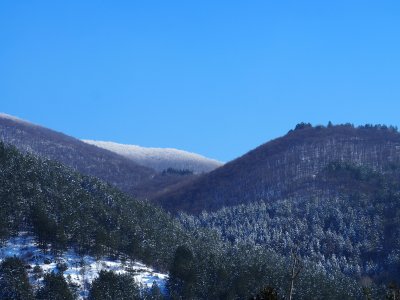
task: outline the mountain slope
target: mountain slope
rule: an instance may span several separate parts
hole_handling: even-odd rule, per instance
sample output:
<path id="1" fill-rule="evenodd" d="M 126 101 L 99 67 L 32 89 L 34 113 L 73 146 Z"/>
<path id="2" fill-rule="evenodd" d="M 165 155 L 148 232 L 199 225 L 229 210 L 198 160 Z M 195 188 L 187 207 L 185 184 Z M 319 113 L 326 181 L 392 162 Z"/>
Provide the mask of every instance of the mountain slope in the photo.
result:
<path id="1" fill-rule="evenodd" d="M 126 259 L 122 262 L 120 259 L 108 257 L 95 257 L 88 255 L 79 254 L 73 249 L 68 249 L 62 253 L 56 253 L 51 249 L 43 249 L 39 248 L 36 239 L 25 232 L 21 232 L 18 236 L 8 239 L 0 246 L 0 264 L 11 257 L 19 257 L 23 263 L 30 281 L 36 290 L 44 286 L 44 278 L 51 273 L 62 274 L 66 281 L 70 283 L 74 287 L 73 291 L 76 292 L 77 300 L 87 299 L 88 294 L 87 285 L 92 283 L 99 275 L 103 271 L 111 271 L 120 274 L 130 275 L 142 290 L 151 288 L 154 282 L 165 293 L 165 284 L 168 277 L 166 274 L 157 273 L 152 269 L 137 261 Z"/>
<path id="2" fill-rule="evenodd" d="M 378 172 L 386 172 L 393 165 L 400 164 L 400 135 L 395 129 L 384 126 L 367 126 L 356 128 L 350 125 L 329 126 L 325 127 L 321 126 L 313 127 L 307 124 L 300 124 L 286 135 L 263 145 L 211 172 L 158 196 L 155 200 L 168 210 L 173 211 L 181 210 L 193 213 L 199 213 L 203 210 L 213 211 L 225 206 L 229 206 L 263 200 L 268 201 L 285 197 L 287 195 L 299 192 L 298 196 L 308 193 L 304 186 L 312 186 L 314 176 L 332 162 L 344 162 L 369 167 Z M 335 191 L 335 187 L 326 188 L 326 192 Z"/>
<path id="3" fill-rule="evenodd" d="M 188 170 L 194 173 L 202 173 L 211 171 L 222 165 L 222 162 L 207 158 L 198 154 L 171 148 L 154 148 L 142 147 L 134 145 L 128 145 L 111 142 L 88 140 L 82 140 L 85 142 L 108 150 L 130 159 L 141 165 L 154 169 L 159 172 L 169 169 L 184 170 Z"/>
<path id="4" fill-rule="evenodd" d="M 6 146 L 0 141 L 0 241 L 24 231 L 30 232 L 38 239 L 40 246 L 46 248 L 50 243 L 54 251 L 62 251 L 69 247 L 74 247 L 78 253 L 92 253 L 96 255 L 110 255 L 122 253 L 150 264 L 166 268 L 171 260 L 171 251 L 185 234 L 168 214 L 146 202 L 138 201 L 133 199 L 95 178 L 79 174 L 57 162 L 37 158 L 31 155 L 22 155 L 14 147 Z"/>
<path id="5" fill-rule="evenodd" d="M 234 244 L 246 243 L 250 245 L 271 249 L 289 257 L 291 249 L 297 249 L 304 259 L 308 259 L 320 265 L 328 272 L 336 269 L 355 278 L 372 278 L 375 282 L 386 283 L 393 281 L 400 282 L 400 173 L 398 169 L 384 175 L 373 171 L 369 168 L 341 163 L 332 163 L 314 177 L 314 186 L 306 185 L 298 186 L 296 194 L 266 203 L 262 201 L 223 208 L 213 213 L 203 213 L 197 218 L 190 216 L 185 217 L 204 227 L 214 229 L 221 233 L 224 239 Z M 326 193 L 328 186 L 334 193 Z"/>
<path id="6" fill-rule="evenodd" d="M 34 237 L 35 244 L 58 259 L 67 258 L 68 253 L 77 253 L 80 257 L 89 254 L 93 257 L 111 256 L 140 260 L 161 270 L 169 270 L 168 291 L 180 299 L 247 299 L 265 286 L 272 286 L 283 294 L 287 285 L 287 265 L 285 259 L 267 250 L 263 251 L 244 247 L 227 247 L 214 232 L 197 228 L 186 230 L 175 220 L 161 210 L 145 202 L 137 201 L 119 192 L 110 186 L 92 177 L 83 176 L 56 162 L 37 158 L 31 155 L 22 155 L 15 147 L 7 146 L 0 142 L 0 221 L 0 252 L 6 251 L 10 241 L 22 232 L 29 232 L 28 237 Z M 355 282 L 338 275 L 331 279 L 316 267 L 311 265 L 301 275 L 301 283 L 296 290 L 296 298 L 301 299 L 309 299 L 312 294 L 322 299 L 329 295 L 359 295 L 359 288 Z M 340 282 L 345 289 L 331 290 Z M 28 240 L 20 241 L 29 247 Z M 1 246 L 6 241 L 6 247 Z"/>
<path id="7" fill-rule="evenodd" d="M 0 114 L 0 140 L 13 145 L 23 152 L 29 152 L 50 159 L 58 161 L 84 174 L 94 176 L 114 185 L 120 189 L 133 195 L 136 195 L 136 187 L 142 182 L 151 179 L 156 172 L 153 170 L 137 164 L 131 160 L 111 152 L 83 142 L 70 136 L 21 120 L 15 117 L 4 114 Z"/>

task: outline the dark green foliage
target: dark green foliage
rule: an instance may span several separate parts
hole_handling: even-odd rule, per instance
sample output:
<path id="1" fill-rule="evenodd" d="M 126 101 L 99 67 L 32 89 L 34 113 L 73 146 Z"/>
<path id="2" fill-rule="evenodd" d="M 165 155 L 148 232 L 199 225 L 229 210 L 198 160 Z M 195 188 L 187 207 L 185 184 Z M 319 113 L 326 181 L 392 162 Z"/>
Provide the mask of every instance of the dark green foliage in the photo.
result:
<path id="1" fill-rule="evenodd" d="M 38 265 L 36 265 L 33 269 L 34 278 L 35 280 L 43 276 L 43 269 Z"/>
<path id="2" fill-rule="evenodd" d="M 34 232 L 37 236 L 39 244 L 42 248 L 46 249 L 47 243 L 51 243 L 53 244 L 57 243 L 57 225 L 55 221 L 49 216 L 44 207 L 41 207 L 40 204 L 32 206 L 31 213 L 31 220 Z"/>
<path id="3" fill-rule="evenodd" d="M 82 253 L 88 252 L 98 255 L 125 255 L 166 270 L 171 266 L 169 287 L 172 298 L 185 299 L 247 299 L 261 290 L 264 286 L 270 286 L 277 290 L 280 295 L 285 295 L 287 285 L 288 262 L 281 256 L 271 251 L 240 243 L 226 244 L 215 231 L 202 228 L 197 222 L 189 218 L 185 222 L 194 224 L 185 224 L 186 230 L 170 216 L 161 210 L 145 202 L 136 201 L 94 178 L 83 176 L 57 163 L 18 153 L 14 148 L 5 146 L 0 143 L 0 199 L 6 222 L 7 237 L 24 229 L 35 233 L 44 248 L 49 242 L 52 247 L 61 250 L 68 246 L 72 246 Z M 299 278 L 294 291 L 295 299 L 328 298 L 332 295 L 337 298 L 355 298 L 358 294 L 358 286 L 340 274 L 327 274 L 310 264 Z M 108 299 L 94 297 L 136 297 L 137 288 L 131 278 L 105 273 L 93 285 L 91 295 L 92 299 Z M 128 295 L 119 290 L 128 286 L 133 292 Z M 117 295 L 111 294 L 117 291 L 121 292 Z"/>
<path id="4" fill-rule="evenodd" d="M 9 231 L 7 217 L 5 214 L 5 213 L 2 209 L 0 212 L 0 244 L 1 246 L 1 242 L 6 239 L 9 235 Z"/>
<path id="5" fill-rule="evenodd" d="M 47 160 L 42 160 L 29 155 L 21 155 L 14 147 L 6 146 L 0 142 L 0 204 L 2 208 L 0 215 L 4 215 L 0 220 L 0 234 L 5 238 L 22 230 L 32 231 L 36 236 L 41 247 L 46 248 L 50 244 L 53 251 L 58 252 L 64 250 L 68 246 L 73 246 L 81 253 L 90 253 L 96 255 L 112 255 L 122 253 L 141 260 L 154 266 L 166 269 L 170 263 L 174 249 L 185 235 L 176 221 L 166 213 L 148 203 L 134 200 L 106 184 L 94 178 L 80 175 L 58 163 Z"/>
<path id="6" fill-rule="evenodd" d="M 193 297 L 193 286 L 196 280 L 196 274 L 193 252 L 186 246 L 179 246 L 176 250 L 172 264 L 170 268 L 170 278 L 169 282 L 170 286 L 170 290 L 173 290 L 176 294 L 185 299 L 189 299 Z"/>
<path id="7" fill-rule="evenodd" d="M 286 295 L 289 279 L 290 261 L 272 251 L 258 247 L 247 245 L 238 245 L 232 247 L 221 242 L 217 235 L 211 231 L 203 230 L 194 225 L 192 233 L 193 238 L 190 242 L 190 247 L 183 246 L 174 260 L 175 267 L 171 267 L 170 279 L 168 283 L 168 288 L 173 299 L 248 299 L 251 295 L 255 295 L 266 286 L 272 287 L 281 295 Z M 296 282 L 294 293 L 295 299 L 353 299 L 359 297 L 361 289 L 356 282 L 339 273 L 327 274 L 311 263 L 307 264 Z M 173 275 L 172 268 L 178 269 L 173 273 L 180 274 L 180 277 Z M 190 267 L 185 267 L 182 263 L 188 263 Z"/>
<path id="8" fill-rule="evenodd" d="M 57 271 L 61 273 L 63 273 L 67 270 L 68 266 L 67 264 L 63 262 L 59 262 L 58 264 L 57 262 L 56 268 L 57 266 Z"/>
<path id="9" fill-rule="evenodd" d="M 394 282 L 390 282 L 388 286 L 387 287 L 387 291 L 385 299 L 392 300 L 400 299 L 400 289 L 399 285 L 398 285 Z"/>
<path id="10" fill-rule="evenodd" d="M 105 271 L 101 271 L 98 278 L 93 281 L 89 294 L 89 300 L 131 300 L 140 299 L 139 287 L 136 284 L 131 276 L 127 275 L 119 275 L 112 272 Z"/>
<path id="11" fill-rule="evenodd" d="M 262 289 L 258 294 L 250 298 L 250 300 L 277 300 L 279 299 L 278 294 L 274 288 L 270 287 L 265 287 L 267 288 Z"/>
<path id="12" fill-rule="evenodd" d="M 296 125 L 294 130 L 299 130 L 307 128 L 312 128 L 312 124 L 310 123 L 300 122 L 302 123 L 299 123 Z"/>
<path id="13" fill-rule="evenodd" d="M 15 257 L 9 257 L 2 262 L 0 266 L 0 299 L 5 300 L 34 300 L 33 295 L 31 287 L 29 283 L 27 273 L 23 263 L 21 260 Z"/>
<path id="14" fill-rule="evenodd" d="M 159 287 L 156 282 L 153 282 L 152 286 L 147 292 L 144 298 L 147 300 L 163 300 L 164 298 L 164 297 Z"/>
<path id="15" fill-rule="evenodd" d="M 56 274 L 52 272 L 47 274 L 44 276 L 43 285 L 38 291 L 36 295 L 36 300 L 72 300 L 74 299 L 73 295 L 69 289 L 68 285 L 64 277 L 61 273 Z"/>
<path id="16" fill-rule="evenodd" d="M 253 247 L 263 247 L 288 257 L 292 248 L 299 248 L 301 255 L 308 264 L 307 269 L 313 263 L 320 264 L 319 270 L 326 274 L 347 274 L 357 280 L 364 276 L 370 277 L 373 283 L 386 284 L 391 280 L 400 280 L 400 197 L 399 192 L 400 186 L 397 173 L 379 173 L 368 168 L 344 163 L 332 163 L 313 179 L 317 186 L 336 186 L 336 194 L 325 194 L 314 186 L 313 193 L 320 196 L 294 197 L 266 203 L 262 201 L 250 204 L 226 208 L 214 213 L 204 213 L 197 218 L 192 216 L 182 216 L 181 221 L 188 228 L 204 227 L 218 231 L 224 240 L 233 246 L 246 244 Z M 311 274 L 306 275 L 309 271 L 305 270 L 300 279 L 304 283 L 296 284 L 297 292 L 305 288 L 304 278 L 312 278 Z M 270 286 L 277 288 L 286 286 L 284 283 Z M 375 294 L 376 287 L 372 287 L 371 294 Z M 281 266 L 280 262 L 269 265 Z"/>

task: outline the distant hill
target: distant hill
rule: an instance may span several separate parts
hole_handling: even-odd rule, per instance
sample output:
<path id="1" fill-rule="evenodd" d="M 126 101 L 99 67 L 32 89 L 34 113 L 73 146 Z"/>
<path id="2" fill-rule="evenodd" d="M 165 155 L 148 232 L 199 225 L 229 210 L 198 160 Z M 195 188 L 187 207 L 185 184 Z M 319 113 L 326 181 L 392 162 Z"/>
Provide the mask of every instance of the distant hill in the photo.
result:
<path id="1" fill-rule="evenodd" d="M 166 174 L 159 174 L 156 170 L 141 165 L 128 158 L 107 150 L 81 141 L 75 138 L 6 114 L 0 114 L 0 140 L 8 144 L 14 145 L 20 150 L 26 153 L 31 153 L 49 159 L 55 160 L 84 174 L 97 177 L 115 186 L 121 190 L 135 196 L 143 198 L 148 198 L 155 193 L 166 190 L 170 186 L 187 179 L 193 175 L 189 174 L 185 176 L 170 173 Z"/>
<path id="2" fill-rule="evenodd" d="M 199 213 L 203 210 L 214 211 L 224 206 L 230 206 L 262 200 L 267 202 L 276 199 L 281 199 L 290 195 L 302 196 L 309 195 L 310 191 L 306 187 L 313 189 L 318 183 L 314 179 L 317 174 L 333 162 L 344 162 L 359 166 L 366 166 L 375 171 L 383 173 L 390 171 L 392 166 L 400 164 L 400 135 L 395 128 L 379 125 L 375 126 L 369 125 L 356 128 L 349 124 L 334 126 L 321 126 L 313 127 L 309 124 L 302 123 L 286 135 L 262 145 L 239 158 L 228 163 L 221 167 L 190 182 L 180 185 L 158 196 L 155 200 L 170 211 L 184 211 L 192 213 Z M 325 193 L 335 193 L 336 186 L 325 186 L 317 187 Z"/>
<path id="3" fill-rule="evenodd" d="M 244 244 L 272 250 L 289 258 L 294 248 L 306 260 L 316 263 L 328 273 L 339 271 L 365 284 L 372 283 L 399 286 L 400 276 L 400 136 L 396 128 L 379 125 L 356 127 L 349 125 L 313 127 L 307 124 L 301 124 L 286 135 L 263 145 L 218 169 L 161 196 L 157 200 L 172 211 L 185 210 L 198 216 L 179 214 L 183 224 L 200 226 L 218 231 L 225 241 L 237 246 Z M 379 295 L 376 299 L 385 298 Z"/>
<path id="4" fill-rule="evenodd" d="M 85 142 L 116 153 L 129 159 L 130 159 L 138 164 L 154 169 L 157 171 L 161 172 L 168 169 L 183 170 L 188 170 L 196 174 L 212 171 L 223 164 L 216 160 L 207 158 L 198 154 L 171 148 L 151 148 L 134 145 L 128 145 L 111 142 L 88 140 L 82 140 Z"/>

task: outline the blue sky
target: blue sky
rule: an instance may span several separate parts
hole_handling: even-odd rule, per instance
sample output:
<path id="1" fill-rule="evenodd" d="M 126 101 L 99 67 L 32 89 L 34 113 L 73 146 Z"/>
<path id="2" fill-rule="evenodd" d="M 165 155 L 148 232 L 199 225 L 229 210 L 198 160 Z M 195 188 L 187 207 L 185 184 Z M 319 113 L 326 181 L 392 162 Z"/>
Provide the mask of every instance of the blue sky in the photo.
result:
<path id="1" fill-rule="evenodd" d="M 228 161 L 271 139 L 284 134 L 302 120 L 316 124 L 337 123 L 382 123 L 400 126 L 400 1 L 178 1 L 23 1 L 5 0 L 0 2 L 0 111 L 18 116 L 79 138 L 107 140 L 146 146 L 173 147 L 200 153 L 223 161 Z"/>

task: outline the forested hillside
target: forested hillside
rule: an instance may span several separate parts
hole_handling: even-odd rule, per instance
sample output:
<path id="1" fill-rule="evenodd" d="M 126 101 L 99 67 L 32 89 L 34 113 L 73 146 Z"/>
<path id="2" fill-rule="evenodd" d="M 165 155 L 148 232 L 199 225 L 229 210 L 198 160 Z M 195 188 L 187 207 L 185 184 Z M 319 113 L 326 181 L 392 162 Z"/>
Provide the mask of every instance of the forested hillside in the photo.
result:
<path id="1" fill-rule="evenodd" d="M 394 282 L 400 283 L 400 182 L 399 169 L 392 168 L 392 173 L 384 175 L 369 168 L 339 163 L 333 163 L 329 165 L 314 178 L 315 187 L 304 187 L 310 194 L 295 195 L 268 203 L 262 201 L 225 208 L 213 213 L 204 213 L 197 217 L 181 215 L 183 224 L 193 224 L 217 230 L 225 240 L 234 245 L 245 244 L 267 248 L 288 256 L 293 249 L 297 249 L 302 257 L 318 264 L 327 272 L 340 271 L 357 279 L 387 284 Z M 325 186 L 335 187 L 335 193 L 325 193 Z"/>
<path id="2" fill-rule="evenodd" d="M 196 226 L 182 226 L 169 215 L 147 203 L 135 200 L 94 178 L 81 175 L 55 162 L 40 159 L 30 155 L 23 155 L 14 148 L 0 143 L 0 159 L 1 241 L 22 231 L 31 232 L 42 248 L 61 256 L 66 247 L 73 247 L 79 253 L 89 253 L 96 256 L 109 255 L 120 257 L 124 255 L 169 272 L 168 295 L 174 299 L 246 299 L 266 288 L 281 296 L 287 295 L 291 280 L 288 274 L 292 261 L 290 257 L 281 256 L 272 250 L 239 243 L 233 246 L 223 242 L 216 232 Z M 337 272 L 327 272 L 313 263 L 304 261 L 304 266 L 297 280 L 293 294 L 297 299 L 328 298 L 352 299 L 361 297 L 362 291 L 357 282 Z M 21 278 L 25 278 L 19 262 L 6 260 L 0 268 L 0 277 L 8 280 L 0 280 L 0 284 L 8 290 L 20 287 L 17 282 L 6 276 L 15 268 L 20 268 Z M 123 293 L 123 287 L 130 282 L 127 278 L 113 278 L 112 275 L 104 274 L 98 278 L 106 290 L 115 281 L 114 293 Z M 46 277 L 50 284 L 43 286 L 47 292 L 57 289 L 49 285 L 59 279 L 51 277 Z M 374 293 L 383 293 L 375 288 Z M 26 294 L 32 294 L 27 287 Z"/>
<path id="3" fill-rule="evenodd" d="M 134 200 L 106 184 L 92 177 L 82 175 L 56 162 L 39 159 L 31 155 L 23 155 L 14 148 L 0 143 L 0 199 L 1 203 L 0 218 L 0 233 L 3 240 L 22 231 L 30 231 L 34 233 L 43 247 L 51 243 L 53 250 L 62 250 L 69 246 L 75 247 L 78 252 L 88 252 L 96 255 L 111 254 L 121 252 L 143 261 L 162 268 L 167 268 L 172 255 L 171 251 L 185 235 L 173 219 L 161 210 L 145 202 Z"/>
<path id="4" fill-rule="evenodd" d="M 184 211 L 197 214 L 204 210 L 213 211 L 223 207 L 255 202 L 262 200 L 268 203 L 277 199 L 282 199 L 295 193 L 301 197 L 312 193 L 303 186 L 315 186 L 314 177 L 332 162 L 341 162 L 368 167 L 375 171 L 384 173 L 390 170 L 391 166 L 400 164 L 400 136 L 396 128 L 380 125 L 374 126 L 370 125 L 355 127 L 349 124 L 333 126 L 319 126 L 313 127 L 309 124 L 302 123 L 286 135 L 262 145 L 239 158 L 228 163 L 212 172 L 180 186 L 161 195 L 154 200 L 168 210 L 173 211 Z M 335 193 L 336 186 L 322 186 L 316 187 L 326 193 Z"/>
<path id="5" fill-rule="evenodd" d="M 0 140 L 6 143 L 16 146 L 20 151 L 37 155 L 41 157 L 57 161 L 78 171 L 83 174 L 87 175 L 96 176 L 104 181 L 114 185 L 123 191 L 136 196 L 136 187 L 143 181 L 151 179 L 156 173 L 155 171 L 137 164 L 133 161 L 109 151 L 88 144 L 59 132 L 54 131 L 19 119 L 8 115 L 0 114 Z"/>

